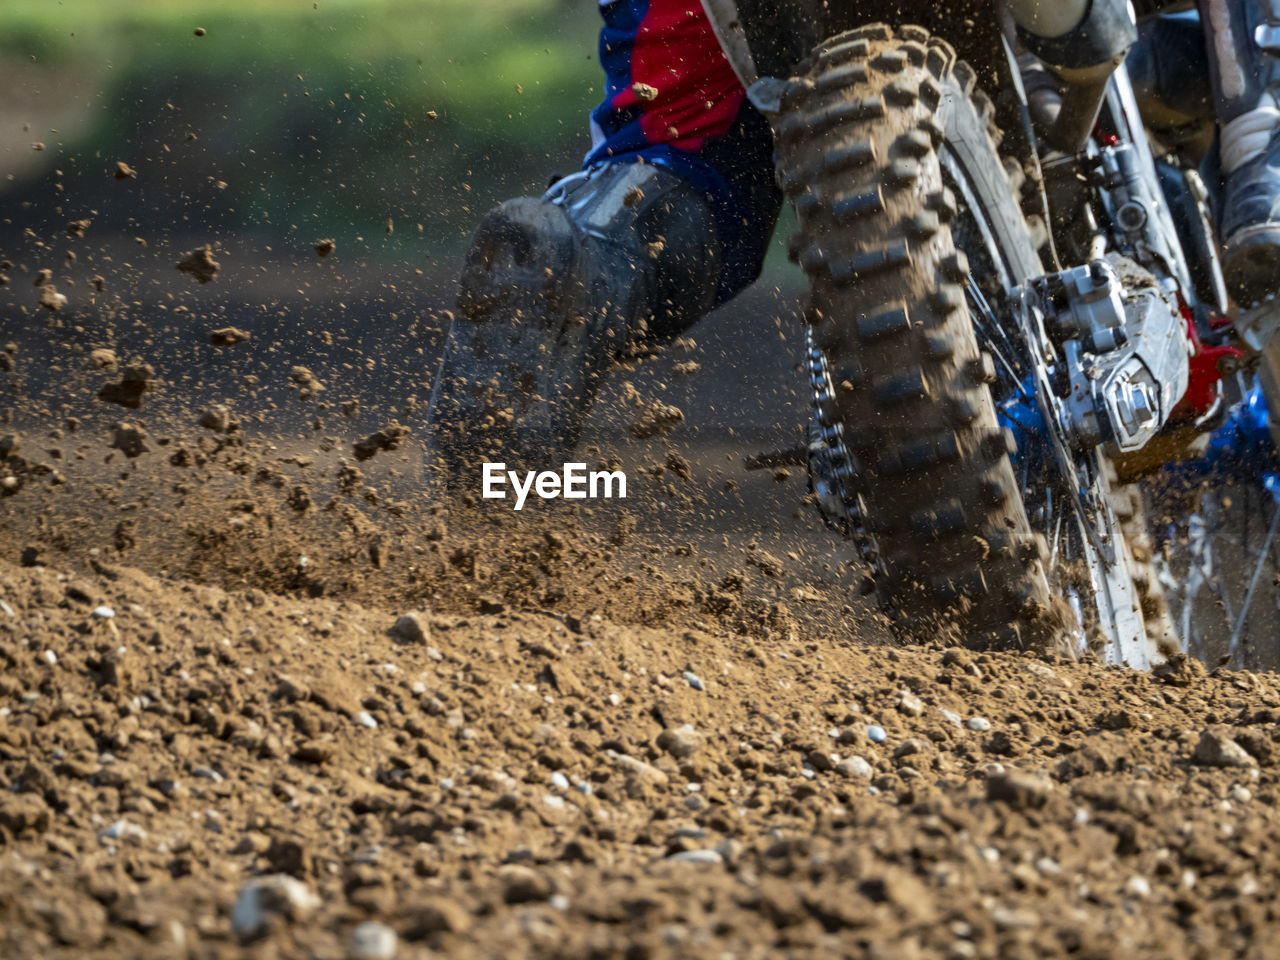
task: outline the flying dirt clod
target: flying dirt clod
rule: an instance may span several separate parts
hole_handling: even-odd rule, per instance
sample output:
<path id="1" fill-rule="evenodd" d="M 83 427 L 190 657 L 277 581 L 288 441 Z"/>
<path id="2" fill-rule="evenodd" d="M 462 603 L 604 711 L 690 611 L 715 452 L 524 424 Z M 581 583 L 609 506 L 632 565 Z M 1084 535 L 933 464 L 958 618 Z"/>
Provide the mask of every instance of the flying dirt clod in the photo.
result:
<path id="1" fill-rule="evenodd" d="M 154 389 L 155 383 L 155 368 L 149 364 L 136 361 L 124 368 L 120 381 L 104 385 L 97 394 L 99 400 L 116 404 L 129 409 L 140 409 L 145 394 Z"/>
<path id="2" fill-rule="evenodd" d="M 229 326 L 212 330 L 209 335 L 209 344 L 216 346 L 230 346 L 251 339 L 250 333 L 234 326 Z"/>
<path id="3" fill-rule="evenodd" d="M 175 265 L 176 269 L 192 276 L 201 284 L 209 283 L 217 277 L 221 264 L 214 259 L 211 245 L 204 245 L 194 250 Z"/>

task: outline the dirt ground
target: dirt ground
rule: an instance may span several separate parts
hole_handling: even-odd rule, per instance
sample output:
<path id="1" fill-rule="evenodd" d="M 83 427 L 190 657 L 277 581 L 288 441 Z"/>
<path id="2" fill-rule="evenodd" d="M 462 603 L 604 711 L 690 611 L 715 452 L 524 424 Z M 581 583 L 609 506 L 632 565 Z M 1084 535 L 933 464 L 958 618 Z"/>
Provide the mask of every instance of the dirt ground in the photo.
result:
<path id="1" fill-rule="evenodd" d="M 1183 661 L 1156 675 L 1028 657 L 842 642 L 784 621 L 742 633 L 694 606 L 651 627 L 489 599 L 470 614 L 432 613 L 426 601 L 392 607 L 161 579 L 129 567 L 99 561 L 86 571 L 0 565 L 0 777 L 0 953 L 7 957 L 766 957 L 1178 957 L 1267 956 L 1277 932 L 1274 877 L 1280 841 L 1276 768 L 1280 689 L 1275 676 L 1217 672 Z"/>
<path id="2" fill-rule="evenodd" d="M 805 506 L 802 479 L 785 471 L 743 474 L 740 449 L 765 435 L 698 443 L 696 432 L 623 443 L 599 423 L 583 456 L 620 459 L 639 491 L 628 503 L 514 513 L 484 503 L 441 505 L 423 493 L 423 451 L 376 410 L 339 418 L 338 365 L 298 371 L 290 358 L 267 357 L 253 374 L 289 382 L 275 420 L 202 399 L 211 385 L 104 355 L 87 310 L 80 323 L 36 330 L 65 347 L 32 376 L 19 349 L 6 377 L 29 374 L 7 418 L 0 523 L 0 954 L 6 958 L 267 957 L 1267 957 L 1276 936 L 1280 687 L 1275 675 L 1213 670 L 1182 660 L 1155 675 L 1016 655 L 895 647 L 858 590 L 862 572 Z M 603 406 L 628 415 L 626 382 L 642 374 L 623 370 Z M 665 397 L 663 365 L 697 362 L 680 353 L 637 382 Z"/>
<path id="3" fill-rule="evenodd" d="M 93 227 L 73 218 L 66 228 L 1 239 L 0 341 L 0 958 L 349 958 L 508 957 L 1209 958 L 1274 956 L 1279 838 L 1280 684 L 1275 677 L 1179 660 L 1153 674 L 1025 656 L 896 646 L 860 588 L 866 571 L 816 517 L 797 467 L 744 472 L 743 457 L 794 442 L 805 414 L 794 300 L 762 290 L 730 305 L 655 360 L 615 372 L 581 450 L 584 461 L 626 469 L 632 490 L 627 502 L 528 507 L 435 499 L 420 438 L 422 404 L 447 310 L 421 307 L 423 277 L 308 249 L 265 260 L 243 243 L 85 241 Z M 656 401 L 683 411 L 669 431 L 639 441 L 627 427 Z"/>

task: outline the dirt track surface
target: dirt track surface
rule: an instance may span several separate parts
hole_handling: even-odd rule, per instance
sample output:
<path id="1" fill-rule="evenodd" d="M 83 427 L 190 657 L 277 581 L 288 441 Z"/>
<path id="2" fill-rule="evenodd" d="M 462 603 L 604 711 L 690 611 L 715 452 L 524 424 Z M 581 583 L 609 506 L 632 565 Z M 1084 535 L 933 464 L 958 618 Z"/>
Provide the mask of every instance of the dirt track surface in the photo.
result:
<path id="1" fill-rule="evenodd" d="M 432 500 L 420 440 L 421 361 L 411 319 L 309 354 L 287 324 L 325 344 L 304 306 L 252 327 L 232 310 L 213 321 L 113 329 L 88 308 L 74 321 L 14 322 L 0 469 L 0 958 L 736 957 L 1264 957 L 1275 937 L 1279 685 L 1274 675 L 1216 672 L 1188 663 L 1163 676 L 1007 655 L 896 647 L 859 587 L 865 571 L 805 505 L 802 470 L 742 472 L 742 456 L 790 442 L 804 414 L 786 326 L 766 296 L 747 313 L 739 302 L 693 331 L 698 341 L 613 377 L 580 456 L 624 467 L 634 491 L 625 504 L 509 506 Z M 676 404 L 686 419 L 669 433 L 637 441 L 627 427 L 644 402 Z M 744 323 L 784 342 L 779 350 L 741 351 Z M 372 389 L 350 382 L 367 359 Z"/>
<path id="2" fill-rule="evenodd" d="M 693 329 L 693 339 L 610 379 L 580 457 L 625 468 L 634 492 L 627 501 L 581 508 L 434 502 L 425 479 L 421 408 L 446 312 L 427 309 L 420 281 L 370 264 L 339 274 L 343 250 L 304 262 L 325 284 L 290 297 L 299 264 L 262 266 L 258 289 L 245 248 L 224 237 L 219 275 L 203 285 L 173 267 L 203 240 L 154 250 L 155 264 L 126 275 L 84 250 L 56 308 L 28 278 L 50 261 L 44 242 L 24 241 L 0 314 L 0 959 L 65 958 L 701 957 L 1268 957 L 1276 937 L 1278 679 L 1181 662 L 1160 676 L 1004 654 L 896 647 L 860 587 L 866 569 L 818 522 L 797 467 L 744 474 L 742 457 L 793 443 L 806 412 L 794 302 L 757 290 Z M 683 411 L 668 432 L 638 440 L 632 425 L 655 402 Z"/>
<path id="3" fill-rule="evenodd" d="M 1274 876 L 1280 841 L 1276 768 L 1280 686 L 1272 675 L 1218 673 L 1184 662 L 1158 676 L 1015 656 L 835 643 L 789 629 L 758 639 L 717 628 L 655 629 L 491 604 L 487 615 L 422 615 L 395 628 L 404 609 L 215 589 L 99 563 L 92 573 L 0 565 L 0 778 L 0 953 L 7 957 L 681 956 L 1084 957 L 1264 956 L 1275 937 Z"/>

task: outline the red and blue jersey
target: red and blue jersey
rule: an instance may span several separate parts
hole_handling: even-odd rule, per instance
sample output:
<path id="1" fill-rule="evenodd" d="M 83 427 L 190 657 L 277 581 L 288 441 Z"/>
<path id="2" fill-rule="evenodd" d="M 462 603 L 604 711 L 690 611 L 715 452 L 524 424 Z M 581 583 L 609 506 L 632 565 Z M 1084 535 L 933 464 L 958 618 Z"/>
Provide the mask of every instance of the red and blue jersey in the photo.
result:
<path id="1" fill-rule="evenodd" d="M 732 128 L 745 99 L 745 92 L 721 48 L 706 14 L 697 0 L 609 0 L 600 5 L 605 23 L 600 35 L 599 58 L 606 75 L 605 100 L 592 113 L 593 150 L 588 160 L 598 160 L 660 144 L 696 154 L 709 138 L 724 136 Z"/>
<path id="2" fill-rule="evenodd" d="M 746 93 L 723 51 L 699 0 L 601 0 L 602 26 L 598 56 L 605 73 L 605 99 L 591 114 L 592 147 L 583 164 L 586 168 L 602 163 L 649 162 L 664 166 L 704 190 L 715 218 L 722 247 L 719 301 L 726 300 L 757 277 L 781 201 L 773 179 L 772 139 L 767 120 L 747 102 Z"/>

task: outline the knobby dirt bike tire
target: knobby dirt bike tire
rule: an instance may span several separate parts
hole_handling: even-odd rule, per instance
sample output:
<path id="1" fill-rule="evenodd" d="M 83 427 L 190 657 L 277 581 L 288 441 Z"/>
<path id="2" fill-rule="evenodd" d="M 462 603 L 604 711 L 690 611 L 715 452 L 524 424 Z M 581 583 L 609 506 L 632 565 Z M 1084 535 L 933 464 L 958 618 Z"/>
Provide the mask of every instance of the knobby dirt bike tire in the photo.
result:
<path id="1" fill-rule="evenodd" d="M 846 457 L 857 490 L 843 491 L 847 502 L 862 498 L 861 523 L 875 544 L 876 592 L 900 635 L 916 640 L 950 635 L 974 647 L 1062 649 L 1062 619 L 1047 587 L 1044 538 L 1032 532 L 1011 461 L 1013 437 L 999 426 L 990 385 L 996 379 L 993 358 L 980 349 L 965 297 L 970 261 L 953 237 L 952 223 L 974 202 L 994 237 L 1013 284 L 1043 272 L 1012 180 L 996 149 L 991 101 L 974 89 L 975 74 L 947 44 L 920 28 L 871 25 L 834 37 L 818 46 L 786 90 L 775 126 L 780 181 L 795 202 L 800 229 L 790 248 L 811 282 L 808 322 L 831 376 L 832 398 L 816 412 L 819 427 L 840 441 L 835 457 Z M 943 152 L 953 147 L 952 164 L 969 168 L 966 191 L 951 190 L 944 177 Z"/>

